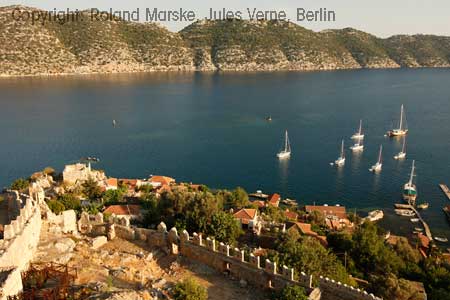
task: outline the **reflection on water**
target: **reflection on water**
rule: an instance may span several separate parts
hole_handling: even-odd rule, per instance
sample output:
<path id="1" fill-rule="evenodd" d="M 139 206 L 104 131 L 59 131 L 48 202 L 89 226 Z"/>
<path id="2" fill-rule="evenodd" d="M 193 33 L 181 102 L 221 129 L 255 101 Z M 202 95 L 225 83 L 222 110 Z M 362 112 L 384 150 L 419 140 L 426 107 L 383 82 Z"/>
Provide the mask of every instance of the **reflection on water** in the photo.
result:
<path id="1" fill-rule="evenodd" d="M 290 159 L 278 159 L 278 165 L 279 175 L 281 190 L 286 195 L 288 190 L 289 184 L 288 177 L 289 179 L 289 165 Z"/>

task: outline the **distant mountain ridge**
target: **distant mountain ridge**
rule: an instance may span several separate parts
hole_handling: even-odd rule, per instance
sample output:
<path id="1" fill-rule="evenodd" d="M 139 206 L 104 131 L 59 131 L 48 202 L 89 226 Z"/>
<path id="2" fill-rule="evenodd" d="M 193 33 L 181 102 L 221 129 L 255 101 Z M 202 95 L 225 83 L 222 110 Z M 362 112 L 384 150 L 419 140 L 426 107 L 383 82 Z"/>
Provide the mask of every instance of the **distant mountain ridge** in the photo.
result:
<path id="1" fill-rule="evenodd" d="M 140 23 L 121 21 L 93 21 L 86 10 L 82 14 L 86 17 L 81 21 L 63 23 L 53 22 L 32 25 L 31 21 L 14 21 L 11 14 L 15 8 L 35 10 L 21 6 L 0 7 L 0 76 L 134 72 L 177 70 L 269 71 L 274 70 L 325 70 L 371 68 L 426 67 L 450 67 L 450 37 L 429 35 L 398 35 L 383 39 L 367 33 L 350 28 L 317 32 L 311 31 L 293 23 L 282 21 L 250 21 L 246 20 L 200 21 L 194 22 L 176 34 L 155 23 Z"/>

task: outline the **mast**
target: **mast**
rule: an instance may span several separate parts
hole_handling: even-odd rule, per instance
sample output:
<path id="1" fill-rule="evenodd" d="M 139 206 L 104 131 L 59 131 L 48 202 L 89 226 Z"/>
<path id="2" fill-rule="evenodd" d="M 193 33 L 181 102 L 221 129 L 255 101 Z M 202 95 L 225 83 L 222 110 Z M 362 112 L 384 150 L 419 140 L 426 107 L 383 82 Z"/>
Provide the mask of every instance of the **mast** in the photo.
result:
<path id="1" fill-rule="evenodd" d="M 401 106 L 401 112 L 400 119 L 399 130 L 402 130 L 403 120 L 403 103 Z"/>
<path id="2" fill-rule="evenodd" d="M 285 136 L 285 152 L 290 152 L 290 146 L 288 138 L 288 132 L 286 129 Z"/>
<path id="3" fill-rule="evenodd" d="M 412 186 L 412 183 L 414 174 L 415 164 L 415 160 L 413 160 L 412 164 L 412 168 L 409 181 L 408 184 L 410 186 Z"/>
<path id="4" fill-rule="evenodd" d="M 359 131 L 358 134 L 361 135 L 362 131 L 362 120 L 360 119 Z"/>
<path id="5" fill-rule="evenodd" d="M 380 145 L 379 155 L 378 159 L 378 163 L 381 163 L 382 159 L 382 145 Z"/>
<path id="6" fill-rule="evenodd" d="M 343 158 L 344 158 L 344 154 L 345 156 L 344 151 L 344 140 L 342 140 L 341 149 L 341 153 L 340 157 Z"/>

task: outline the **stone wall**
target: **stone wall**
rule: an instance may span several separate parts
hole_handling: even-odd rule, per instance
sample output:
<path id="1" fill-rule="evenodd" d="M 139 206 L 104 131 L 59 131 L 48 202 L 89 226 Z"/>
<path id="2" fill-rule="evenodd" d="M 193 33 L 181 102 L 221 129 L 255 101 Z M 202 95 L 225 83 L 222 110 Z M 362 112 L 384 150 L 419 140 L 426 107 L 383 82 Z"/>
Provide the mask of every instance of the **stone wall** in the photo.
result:
<path id="1" fill-rule="evenodd" d="M 33 199 L 27 198 L 23 207 L 19 209 L 19 215 L 8 224 L 4 226 L 4 237 L 0 242 L 0 270 L 10 270 L 5 272 L 0 283 L 1 287 L 1 300 L 6 299 L 7 296 L 16 294 L 22 289 L 21 272 L 26 270 L 35 253 L 39 241 L 41 226 L 41 214 L 39 206 Z"/>
<path id="2" fill-rule="evenodd" d="M 145 241 L 150 245 L 162 248 L 166 253 L 178 254 L 208 266 L 220 272 L 225 272 L 236 278 L 241 279 L 258 288 L 279 290 L 288 285 L 300 285 L 306 289 L 311 300 L 380 300 L 382 299 L 359 289 L 354 288 L 327 278 L 320 277 L 318 287 L 313 287 L 313 277 L 304 273 L 295 274 L 294 269 L 286 266 L 279 266 L 274 262 L 267 260 L 262 263 L 259 258 L 251 254 L 247 259 L 242 249 L 234 248 L 209 238 L 205 238 L 200 234 L 194 233 L 191 237 L 188 232 L 184 231 L 179 235 L 175 227 L 168 231 L 164 223 L 160 223 L 157 230 L 130 227 L 113 224 L 105 229 L 109 233 L 114 229 L 114 235 L 127 240 L 140 240 Z"/>

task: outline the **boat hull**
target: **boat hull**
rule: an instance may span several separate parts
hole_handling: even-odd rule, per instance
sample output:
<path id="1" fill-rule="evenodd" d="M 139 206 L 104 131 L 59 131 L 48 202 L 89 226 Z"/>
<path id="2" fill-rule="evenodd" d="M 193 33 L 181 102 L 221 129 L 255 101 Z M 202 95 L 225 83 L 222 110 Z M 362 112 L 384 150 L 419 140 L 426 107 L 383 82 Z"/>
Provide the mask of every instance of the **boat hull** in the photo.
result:
<path id="1" fill-rule="evenodd" d="M 388 136 L 391 137 L 403 136 L 408 134 L 408 130 L 401 130 L 395 129 L 393 130 L 389 130 L 387 133 Z"/>
<path id="2" fill-rule="evenodd" d="M 291 153 L 292 152 L 281 152 L 277 154 L 277 157 L 280 159 L 286 159 L 290 157 Z"/>
<path id="3" fill-rule="evenodd" d="M 401 152 L 399 153 L 398 154 L 394 156 L 394 159 L 398 160 L 400 159 L 404 159 L 406 157 L 406 153 Z"/>

